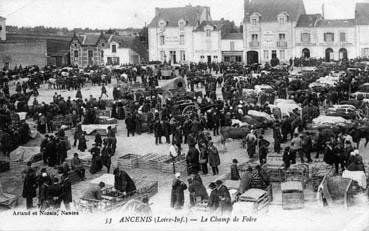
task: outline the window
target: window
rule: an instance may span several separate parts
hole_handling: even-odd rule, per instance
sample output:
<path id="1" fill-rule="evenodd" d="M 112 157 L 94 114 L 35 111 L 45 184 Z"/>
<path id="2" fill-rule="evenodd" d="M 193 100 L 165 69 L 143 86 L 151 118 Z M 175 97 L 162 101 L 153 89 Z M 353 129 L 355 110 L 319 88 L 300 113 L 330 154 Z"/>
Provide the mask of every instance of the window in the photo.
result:
<path id="1" fill-rule="evenodd" d="M 162 35 L 160 37 L 160 45 L 165 45 L 165 37 L 166 36 Z"/>
<path id="2" fill-rule="evenodd" d="M 280 33 L 279 36 L 279 41 L 285 41 L 286 35 L 284 33 Z"/>
<path id="3" fill-rule="evenodd" d="M 230 44 L 230 50 L 233 51 L 235 50 L 235 45 L 234 41 L 231 41 Z"/>
<path id="4" fill-rule="evenodd" d="M 286 18 L 284 17 L 279 17 L 278 20 L 280 24 L 284 24 L 286 22 Z"/>
<path id="5" fill-rule="evenodd" d="M 280 50 L 280 55 L 279 56 L 281 60 L 284 60 L 285 58 L 285 50 Z"/>
<path id="6" fill-rule="evenodd" d="M 181 50 L 180 53 L 180 59 L 181 61 L 185 61 L 185 51 Z"/>
<path id="7" fill-rule="evenodd" d="M 208 29 L 206 31 L 206 37 L 210 37 L 211 35 L 211 31 L 212 30 Z"/>
<path id="8" fill-rule="evenodd" d="M 269 51 L 268 50 L 264 50 L 264 60 L 269 60 Z"/>
<path id="9" fill-rule="evenodd" d="M 213 56 L 213 59 L 218 59 L 218 56 Z"/>
<path id="10" fill-rule="evenodd" d="M 93 51 L 92 50 L 88 50 L 88 57 L 91 58 L 93 57 Z"/>
<path id="11" fill-rule="evenodd" d="M 160 51 L 160 59 L 163 63 L 165 60 L 165 52 L 164 51 Z"/>
<path id="12" fill-rule="evenodd" d="M 258 41 L 258 34 L 252 34 L 251 38 L 253 42 L 254 41 Z"/>
<path id="13" fill-rule="evenodd" d="M 159 27 L 161 32 L 165 31 L 165 23 L 166 22 L 162 21 L 159 23 Z"/>
<path id="14" fill-rule="evenodd" d="M 106 45 L 103 43 L 100 45 L 103 47 Z"/>
<path id="15" fill-rule="evenodd" d="M 276 50 L 272 50 L 272 59 L 277 58 L 277 51 Z"/>
<path id="16" fill-rule="evenodd" d="M 2 26 L 0 24 L 0 31 L 2 31 Z"/>
<path id="17" fill-rule="evenodd" d="M 75 43 L 74 46 L 77 47 L 77 43 Z"/>
<path id="18" fill-rule="evenodd" d="M 101 59 L 103 59 L 104 55 L 104 51 L 102 50 L 100 51 Z"/>
<path id="19" fill-rule="evenodd" d="M 340 42 L 346 42 L 346 33 L 345 32 L 341 32 L 340 35 Z"/>
<path id="20" fill-rule="evenodd" d="M 116 53 L 116 45 L 114 45 L 116 44 L 112 45 L 112 53 Z"/>
<path id="21" fill-rule="evenodd" d="M 324 41 L 327 42 L 334 42 L 334 33 L 329 33 L 331 32 L 327 33 L 324 33 Z"/>
<path id="22" fill-rule="evenodd" d="M 362 56 L 364 57 L 368 57 L 369 55 L 369 48 L 363 48 L 362 51 Z"/>
<path id="23" fill-rule="evenodd" d="M 202 55 L 201 54 L 200 59 L 204 59 L 204 56 Z"/>
<path id="24" fill-rule="evenodd" d="M 179 24 L 179 29 L 180 31 L 184 31 L 184 27 L 185 25 L 184 21 L 180 21 Z"/>
<path id="25" fill-rule="evenodd" d="M 74 53 L 74 57 L 77 58 L 78 58 L 79 54 L 78 50 L 75 50 Z"/>
<path id="26" fill-rule="evenodd" d="M 301 42 L 308 43 L 310 43 L 311 39 L 311 37 L 310 33 L 302 33 L 301 36 Z"/>
<path id="27" fill-rule="evenodd" d="M 236 56 L 235 59 L 236 62 L 242 62 L 242 57 L 240 56 Z"/>
<path id="28" fill-rule="evenodd" d="M 224 62 L 230 62 L 230 57 L 228 56 L 224 56 Z"/>
<path id="29" fill-rule="evenodd" d="M 257 23 L 257 19 L 256 18 L 252 18 L 251 20 L 251 24 L 254 25 L 258 24 Z"/>
<path id="30" fill-rule="evenodd" d="M 184 35 L 180 35 L 180 45 L 184 45 Z"/>

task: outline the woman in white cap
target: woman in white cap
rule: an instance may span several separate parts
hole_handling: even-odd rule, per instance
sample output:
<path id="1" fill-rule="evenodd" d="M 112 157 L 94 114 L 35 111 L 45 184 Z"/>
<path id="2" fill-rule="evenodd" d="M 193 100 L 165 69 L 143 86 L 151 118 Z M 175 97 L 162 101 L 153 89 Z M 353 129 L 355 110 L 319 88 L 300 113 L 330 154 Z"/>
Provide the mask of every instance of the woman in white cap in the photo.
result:
<path id="1" fill-rule="evenodd" d="M 173 180 L 171 194 L 171 207 L 176 209 L 180 209 L 183 207 L 184 203 L 184 190 L 188 189 L 187 188 L 187 185 L 180 179 L 181 177 L 181 175 L 178 171 L 175 175 L 175 179 Z"/>

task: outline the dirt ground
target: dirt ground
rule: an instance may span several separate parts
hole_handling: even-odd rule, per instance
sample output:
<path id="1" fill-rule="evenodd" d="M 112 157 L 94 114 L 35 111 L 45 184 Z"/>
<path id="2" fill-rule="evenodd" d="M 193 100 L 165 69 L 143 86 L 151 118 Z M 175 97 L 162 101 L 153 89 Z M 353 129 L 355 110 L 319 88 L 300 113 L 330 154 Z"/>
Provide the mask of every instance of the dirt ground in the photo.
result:
<path id="1" fill-rule="evenodd" d="M 305 208 L 300 210 L 282 210 L 282 198 L 280 188 L 280 184 L 273 184 L 274 200 L 270 206 L 267 214 L 257 216 L 259 221 L 247 228 L 258 230 L 272 229 L 277 230 L 342 230 L 364 212 L 368 210 L 368 202 L 363 202 L 361 206 L 349 209 L 337 208 L 320 208 L 317 203 L 316 196 L 313 192 L 310 183 L 304 191 Z M 189 208 L 189 196 L 187 191 L 185 194 L 185 208 L 181 211 L 172 210 L 169 205 L 170 199 L 171 183 L 173 179 L 173 175 L 169 174 L 165 174 L 158 171 L 140 169 L 126 170 L 133 179 L 139 180 L 141 179 L 158 181 L 159 185 L 159 192 L 154 197 L 150 198 L 151 205 L 154 214 L 193 214 Z M 145 133 L 128 138 L 126 135 L 126 130 L 124 121 L 119 121 L 117 136 L 117 148 L 116 155 L 112 158 L 113 166 L 117 165 L 116 161 L 119 157 L 129 153 L 143 155 L 151 152 L 166 155 L 169 153 L 169 145 L 165 144 L 155 145 L 154 135 Z M 213 176 L 210 174 L 206 176 L 201 176 L 205 186 L 226 174 L 230 172 L 230 167 L 232 159 L 237 158 L 240 164 L 249 160 L 245 149 L 241 148 L 241 143 L 237 140 L 228 140 L 226 144 L 228 150 L 225 150 L 220 143 L 220 136 L 213 137 L 214 142 L 219 151 L 221 161 L 220 172 L 219 176 Z M 0 173 L 1 180 L 5 191 L 14 194 L 19 195 L 19 206 L 24 209 L 25 201 L 21 196 L 23 185 L 21 172 L 25 167 L 25 163 L 12 162 L 10 171 L 4 173 Z M 78 200 L 84 191 L 89 185 L 89 181 L 98 177 L 107 172 L 104 167 L 101 172 L 91 175 L 86 171 L 88 179 L 73 185 L 72 189 L 73 195 L 73 200 Z M 36 97 L 40 103 L 43 101 L 47 103 L 52 101 L 52 96 L 56 91 L 64 97 L 70 96 L 74 98 L 76 91 L 66 91 L 48 90 L 47 85 L 43 85 L 39 91 L 41 96 Z M 99 86 L 92 87 L 90 85 L 82 90 L 82 95 L 87 98 L 91 95 L 98 97 L 101 91 Z M 360 151 L 366 160 L 368 160 L 368 148 L 365 148 L 361 145 Z M 24 146 L 36 146 L 40 144 L 41 137 Z M 265 136 L 269 141 L 273 141 L 271 130 L 267 130 Z M 69 129 L 66 133 L 70 142 L 74 141 L 72 133 Z M 94 138 L 88 135 L 88 148 L 90 148 Z M 76 149 L 72 147 L 72 150 L 68 151 L 68 156 L 72 156 Z M 188 148 L 187 145 L 183 145 L 183 153 L 187 153 Z M 107 89 L 111 98 L 112 87 L 108 85 Z M 220 98 L 220 88 L 217 88 L 217 94 Z M 163 84 L 164 80 L 159 83 Z M 30 104 L 33 99 L 31 97 Z M 273 147 L 272 143 L 269 147 Z"/>

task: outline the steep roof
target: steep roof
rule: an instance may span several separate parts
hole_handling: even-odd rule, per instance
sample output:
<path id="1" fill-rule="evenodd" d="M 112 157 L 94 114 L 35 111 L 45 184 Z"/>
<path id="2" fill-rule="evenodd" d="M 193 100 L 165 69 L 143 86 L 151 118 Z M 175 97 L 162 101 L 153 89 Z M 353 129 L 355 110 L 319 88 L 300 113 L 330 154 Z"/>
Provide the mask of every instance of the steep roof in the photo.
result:
<path id="1" fill-rule="evenodd" d="M 72 40 L 75 38 L 79 41 L 81 45 L 89 46 L 93 46 L 97 45 L 97 44 L 100 39 L 107 39 L 103 33 L 85 33 L 80 35 L 74 34 Z"/>
<path id="2" fill-rule="evenodd" d="M 122 48 L 131 48 L 132 39 L 130 39 L 125 36 L 115 35 L 111 35 L 110 39 L 109 37 L 109 42 L 115 41 L 115 42 L 119 43 L 119 47 Z"/>
<path id="3" fill-rule="evenodd" d="M 355 24 L 360 25 L 369 25 L 369 3 L 356 3 L 355 16 Z"/>
<path id="4" fill-rule="evenodd" d="M 208 25 L 213 26 L 215 31 L 216 29 L 217 31 L 221 30 L 223 26 L 227 24 L 231 24 L 232 23 L 228 20 L 207 20 L 209 21 L 204 21 L 193 31 L 204 31 L 204 28 Z"/>
<path id="5" fill-rule="evenodd" d="M 261 15 L 260 22 L 269 22 L 276 21 L 277 17 L 280 13 L 285 12 L 289 15 L 289 20 L 293 21 L 297 21 L 300 14 L 306 14 L 304 5 L 303 0 L 245 0 L 245 16 L 244 20 L 249 21 L 250 17 L 253 13 L 258 13 Z"/>
<path id="6" fill-rule="evenodd" d="M 173 27 L 178 26 L 178 22 L 180 19 L 184 19 L 187 23 L 187 25 L 194 26 L 199 22 L 202 12 L 209 7 L 199 6 L 194 6 L 196 7 L 188 6 L 184 6 L 186 7 L 164 8 L 156 8 L 156 14 L 154 18 L 152 20 L 148 27 L 158 27 L 158 24 L 160 20 L 164 20 L 167 22 L 167 26 L 169 27 Z"/>
<path id="7" fill-rule="evenodd" d="M 322 19 L 322 16 L 319 14 L 305 14 L 300 16 L 297 22 L 296 27 L 315 27 L 318 22 Z"/>
<path id="8" fill-rule="evenodd" d="M 223 35 L 221 39 L 224 40 L 242 40 L 243 38 L 243 33 L 227 33 L 229 34 L 225 34 L 224 37 Z"/>
<path id="9" fill-rule="evenodd" d="M 355 26 L 355 20 L 353 19 L 335 19 L 333 20 L 322 20 L 320 25 L 318 26 L 321 27 L 351 27 Z"/>
<path id="10" fill-rule="evenodd" d="M 0 16 L 0 20 L 5 20 L 7 18 Z"/>

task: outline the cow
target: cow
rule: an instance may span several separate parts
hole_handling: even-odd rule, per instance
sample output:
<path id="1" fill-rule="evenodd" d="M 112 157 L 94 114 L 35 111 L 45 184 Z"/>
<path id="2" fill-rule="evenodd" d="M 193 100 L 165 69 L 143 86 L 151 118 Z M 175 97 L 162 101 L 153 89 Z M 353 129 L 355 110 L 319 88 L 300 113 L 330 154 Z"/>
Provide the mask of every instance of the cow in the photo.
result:
<path id="1" fill-rule="evenodd" d="M 360 127 L 352 129 L 350 134 L 352 137 L 354 142 L 357 143 L 357 148 L 359 149 L 361 139 L 364 138 L 365 138 L 366 141 L 364 147 L 366 147 L 369 141 L 369 126 L 363 126 L 361 127 Z"/>
<path id="2" fill-rule="evenodd" d="M 225 142 L 228 138 L 237 139 L 244 139 L 249 132 L 250 131 L 249 127 L 223 127 L 220 129 L 221 141 L 222 146 L 223 144 L 224 149 L 226 149 Z"/>

